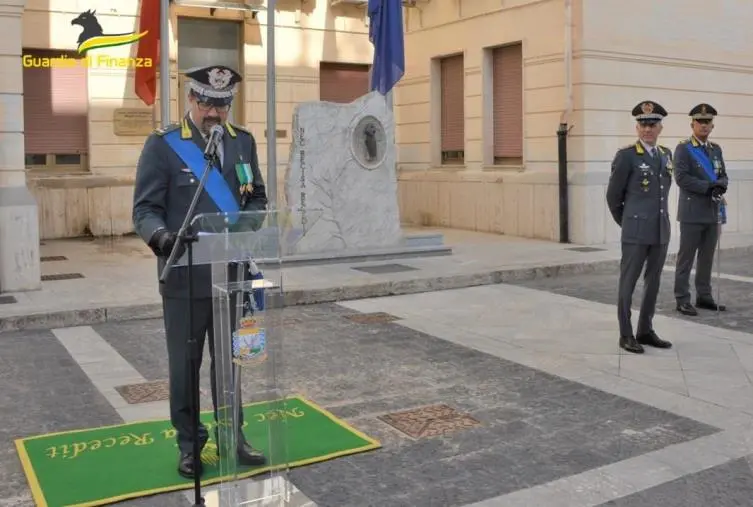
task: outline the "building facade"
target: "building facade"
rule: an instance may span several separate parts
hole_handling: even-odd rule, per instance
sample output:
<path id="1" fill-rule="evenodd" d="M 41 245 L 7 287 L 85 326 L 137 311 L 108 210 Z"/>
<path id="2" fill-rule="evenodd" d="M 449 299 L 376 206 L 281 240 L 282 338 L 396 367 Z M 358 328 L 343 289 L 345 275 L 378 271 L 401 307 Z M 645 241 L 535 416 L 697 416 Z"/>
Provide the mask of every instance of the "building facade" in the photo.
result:
<path id="1" fill-rule="evenodd" d="M 717 6 L 666 0 L 404 0 L 406 73 L 394 93 L 401 219 L 409 225 L 442 226 L 553 240 L 560 239 L 557 130 L 567 123 L 569 238 L 574 243 L 595 244 L 618 240 L 619 231 L 606 210 L 605 191 L 614 151 L 636 140 L 630 109 L 641 100 L 656 100 L 669 110 L 661 143 L 672 148 L 689 133 L 688 110 L 698 102 L 709 102 L 721 112 L 713 138 L 723 146 L 731 180 L 727 231 L 753 231 L 753 120 L 753 74 L 748 56 L 753 45 L 746 22 L 753 14 L 753 4 L 745 0 L 726 0 Z M 0 113 L 0 292 L 39 288 L 39 241 L 85 235 L 115 235 L 131 232 L 131 206 L 135 166 L 146 135 L 159 123 L 160 103 L 146 107 L 134 93 L 134 68 L 122 62 L 135 55 L 135 45 L 102 49 L 107 58 L 92 65 L 48 66 L 34 64 L 50 57 L 80 58 L 75 51 L 83 26 L 71 22 L 86 11 L 93 11 L 105 34 L 137 31 L 140 0 L 0 0 Z M 282 179 L 288 159 L 293 109 L 297 103 L 314 100 L 348 102 L 367 92 L 371 52 L 364 0 L 278 0 L 276 25 L 278 202 L 282 202 Z M 212 0 L 191 0 L 205 7 L 172 5 L 170 25 L 171 119 L 176 120 L 184 109 L 183 73 L 192 66 L 220 62 L 239 68 L 246 78 L 233 113 L 235 121 L 251 129 L 257 139 L 262 170 L 266 168 L 266 13 L 208 8 Z M 676 209 L 677 190 L 675 185 L 670 209 Z"/>
<path id="2" fill-rule="evenodd" d="M 401 210 L 403 222 L 494 232 L 550 240 L 559 240 L 558 129 L 563 121 L 568 123 L 569 235 L 572 243 L 593 244 L 616 241 L 620 232 L 606 209 L 605 192 L 613 156 L 619 148 L 635 142 L 636 136 L 630 110 L 643 99 L 660 102 L 669 112 L 660 142 L 673 150 L 678 142 L 690 135 L 688 111 L 699 102 L 711 103 L 719 112 L 712 138 L 722 145 L 732 184 L 728 193 L 728 231 L 753 231 L 753 97 L 753 66 L 749 58 L 753 45 L 746 20 L 753 16 L 753 2 L 729 0 L 713 5 L 672 0 L 501 0 L 429 0 L 406 11 L 406 75 L 395 93 Z M 678 189 L 674 186 L 669 210 L 676 210 Z"/>
<path id="3" fill-rule="evenodd" d="M 0 103 L 3 114 L 0 133 L 0 292 L 39 288 L 39 240 L 90 235 L 117 235 L 132 232 L 131 213 L 135 167 L 145 138 L 160 121 L 160 102 L 148 107 L 134 93 L 134 66 L 147 64 L 129 59 L 136 55 L 136 44 L 93 50 L 88 61 L 76 52 L 79 36 L 94 16 L 106 35 L 138 31 L 139 0 L 0 0 L 0 27 L 4 35 L 0 44 L 3 72 L 0 81 Z M 328 0 L 278 0 L 276 15 L 276 94 L 278 179 L 282 178 L 288 158 L 293 110 L 297 103 L 315 100 L 349 102 L 368 92 L 368 72 L 372 57 L 364 6 Z M 171 120 L 177 120 L 185 109 L 184 72 L 191 67 L 216 63 L 232 66 L 243 74 L 246 79 L 232 110 L 232 120 L 251 129 L 257 140 L 262 173 L 266 173 L 266 11 L 211 9 L 212 0 L 196 0 L 193 7 L 172 3 L 170 16 Z M 73 20 L 89 10 L 88 19 L 72 24 Z M 277 187 L 282 200 L 282 183 Z M 244 0 L 229 0 L 242 5 Z"/>

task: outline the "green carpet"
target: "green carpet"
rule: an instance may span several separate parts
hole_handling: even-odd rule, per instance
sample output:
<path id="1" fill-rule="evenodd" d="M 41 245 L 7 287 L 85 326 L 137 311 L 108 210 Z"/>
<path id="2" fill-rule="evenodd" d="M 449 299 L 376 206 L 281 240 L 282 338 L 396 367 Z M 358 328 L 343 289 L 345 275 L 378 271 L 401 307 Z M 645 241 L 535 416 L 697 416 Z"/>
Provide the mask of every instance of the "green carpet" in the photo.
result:
<path id="1" fill-rule="evenodd" d="M 92 507 L 158 493 L 192 488 L 194 483 L 177 474 L 177 449 L 173 429 L 168 420 L 157 420 L 43 435 L 16 440 L 16 446 L 37 507 Z M 312 402 L 297 396 L 286 399 L 286 432 L 288 444 L 287 461 L 291 468 L 379 448 L 380 443 L 356 430 Z M 268 423 L 260 422 L 268 412 L 270 402 L 248 404 L 244 407 L 245 433 L 248 440 L 263 451 L 268 449 Z M 201 483 L 205 485 L 220 482 L 214 445 L 210 442 L 202 454 L 205 470 Z M 263 467 L 249 468 L 240 475 L 247 477 L 280 468 L 280 463 L 271 463 Z M 212 412 L 203 412 L 202 422 L 211 425 L 213 420 Z"/>

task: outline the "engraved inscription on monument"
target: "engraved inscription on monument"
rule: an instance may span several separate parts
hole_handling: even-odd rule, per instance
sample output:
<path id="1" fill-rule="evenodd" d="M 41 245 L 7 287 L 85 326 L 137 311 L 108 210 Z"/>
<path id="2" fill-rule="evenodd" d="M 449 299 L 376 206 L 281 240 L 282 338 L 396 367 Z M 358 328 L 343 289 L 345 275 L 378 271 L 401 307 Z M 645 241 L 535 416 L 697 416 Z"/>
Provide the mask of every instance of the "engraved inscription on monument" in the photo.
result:
<path id="1" fill-rule="evenodd" d="M 351 150 L 354 157 L 365 169 L 376 169 L 381 165 L 386 155 L 386 136 L 384 128 L 380 121 L 371 114 L 362 118 L 358 123 L 354 129 L 351 138 Z"/>
<path id="2" fill-rule="evenodd" d="M 113 124 L 114 134 L 118 136 L 148 136 L 154 129 L 153 115 L 152 110 L 143 108 L 121 108 L 115 110 L 113 114 Z"/>

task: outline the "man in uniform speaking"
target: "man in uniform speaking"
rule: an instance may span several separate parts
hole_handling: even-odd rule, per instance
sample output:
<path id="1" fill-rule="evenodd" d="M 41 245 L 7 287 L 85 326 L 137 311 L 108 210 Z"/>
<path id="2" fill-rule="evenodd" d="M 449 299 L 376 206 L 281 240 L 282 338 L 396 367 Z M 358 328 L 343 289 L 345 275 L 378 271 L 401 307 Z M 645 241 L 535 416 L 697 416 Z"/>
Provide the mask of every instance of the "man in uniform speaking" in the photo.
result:
<path id="1" fill-rule="evenodd" d="M 220 125 L 225 129 L 217 149 L 219 163 L 211 170 L 217 173 L 209 177 L 196 206 L 195 214 L 208 213 L 265 210 L 267 205 L 266 190 L 259 170 L 255 139 L 250 132 L 227 121 L 236 86 L 243 78 L 235 71 L 225 66 L 213 66 L 187 71 L 189 111 L 180 122 L 156 131 L 147 138 L 137 166 L 133 210 L 133 220 L 136 231 L 158 257 L 158 268 L 160 273 L 177 241 L 177 235 L 197 188 L 206 162 L 203 155 L 212 126 Z M 195 473 L 193 461 L 192 394 L 189 389 L 192 383 L 188 346 L 189 335 L 198 342 L 200 366 L 205 337 L 209 334 L 209 348 L 212 359 L 211 371 L 212 393 L 216 416 L 216 389 L 214 371 L 213 309 L 211 295 L 211 266 L 198 264 L 193 269 L 194 326 L 190 329 L 189 318 L 188 272 L 186 266 L 176 266 L 159 289 L 162 296 L 169 368 L 171 422 L 177 432 L 177 442 L 180 451 L 178 473 L 187 478 L 193 478 Z M 238 449 L 238 463 L 247 467 L 266 463 L 264 455 L 251 447 L 240 433 Z M 203 448 L 208 439 L 206 426 L 199 424 L 199 447 Z"/>

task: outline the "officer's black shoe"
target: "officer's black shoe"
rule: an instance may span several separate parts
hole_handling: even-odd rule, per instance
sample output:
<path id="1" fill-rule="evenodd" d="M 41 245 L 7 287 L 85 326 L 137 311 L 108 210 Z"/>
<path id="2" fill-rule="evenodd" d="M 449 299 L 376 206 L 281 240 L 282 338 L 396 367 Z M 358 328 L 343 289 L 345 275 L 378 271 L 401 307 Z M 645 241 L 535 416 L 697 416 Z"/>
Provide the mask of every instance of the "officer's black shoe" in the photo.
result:
<path id="1" fill-rule="evenodd" d="M 723 305 L 717 305 L 713 300 L 705 299 L 698 299 L 696 302 L 696 306 L 699 308 L 715 311 L 725 311 L 727 306 Z"/>
<path id="2" fill-rule="evenodd" d="M 188 479 L 194 479 L 194 471 L 193 452 L 181 452 L 179 459 L 178 469 L 178 473 L 182 476 Z M 203 468 L 200 460 L 199 462 L 199 472 L 200 476 L 203 472 Z"/>
<path id="3" fill-rule="evenodd" d="M 696 316 L 699 314 L 694 306 L 688 302 L 677 305 L 677 311 L 685 315 L 692 316 Z"/>
<path id="4" fill-rule="evenodd" d="M 639 344 L 646 345 L 658 348 L 672 348 L 672 343 L 668 341 L 660 339 L 657 334 L 653 330 L 648 333 L 642 334 L 637 336 L 636 338 Z"/>
<path id="5" fill-rule="evenodd" d="M 257 466 L 266 464 L 267 461 L 263 453 L 254 449 L 248 443 L 244 442 L 238 449 L 238 463 L 243 466 Z"/>
<path id="6" fill-rule="evenodd" d="M 640 354 L 644 353 L 644 349 L 634 336 L 625 337 L 621 335 L 619 342 L 619 346 L 623 349 L 629 352 L 633 353 Z"/>

